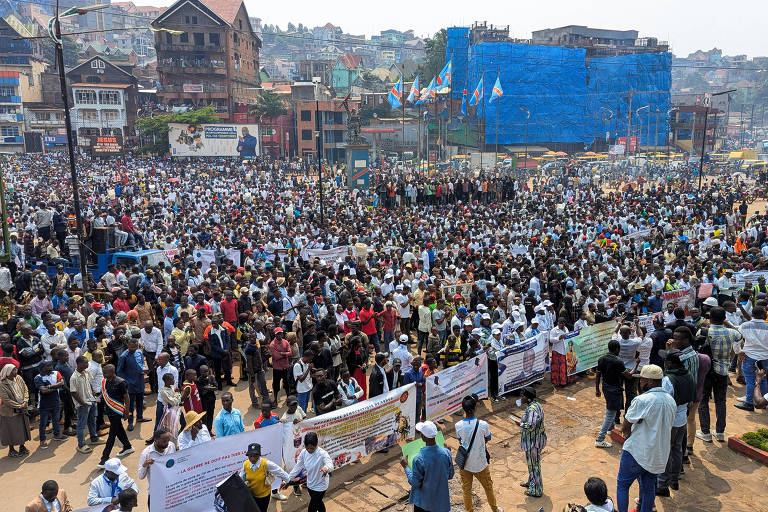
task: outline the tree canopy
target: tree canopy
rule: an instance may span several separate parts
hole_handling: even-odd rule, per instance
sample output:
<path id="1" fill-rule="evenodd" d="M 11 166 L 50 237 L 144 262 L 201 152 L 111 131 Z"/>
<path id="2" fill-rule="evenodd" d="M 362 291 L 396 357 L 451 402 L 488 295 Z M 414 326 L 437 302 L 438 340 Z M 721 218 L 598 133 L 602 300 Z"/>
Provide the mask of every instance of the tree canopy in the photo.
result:
<path id="1" fill-rule="evenodd" d="M 154 138 L 154 143 L 150 142 L 141 148 L 141 152 L 148 152 L 160 154 L 166 152 L 169 144 L 168 139 L 169 123 L 181 123 L 195 125 L 218 122 L 220 118 L 216 115 L 213 105 L 199 109 L 180 113 L 173 113 L 156 115 L 149 117 L 143 117 L 138 119 L 135 124 L 137 132 L 142 136 L 148 139 Z"/>

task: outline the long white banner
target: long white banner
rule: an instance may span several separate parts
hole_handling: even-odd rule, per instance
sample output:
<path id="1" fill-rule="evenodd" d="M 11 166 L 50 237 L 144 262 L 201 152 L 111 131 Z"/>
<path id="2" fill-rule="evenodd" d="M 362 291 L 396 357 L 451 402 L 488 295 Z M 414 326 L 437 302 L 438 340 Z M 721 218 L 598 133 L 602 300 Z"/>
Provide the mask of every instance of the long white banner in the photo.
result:
<path id="1" fill-rule="evenodd" d="M 303 438 L 306 433 L 313 432 L 317 434 L 320 446 L 328 452 L 337 468 L 413 437 L 416 420 L 416 394 L 415 383 L 394 389 L 381 395 L 330 413 L 306 419 L 299 423 L 293 425 L 292 431 L 283 437 L 283 453 L 287 467 L 293 467 L 303 446 Z"/>
<path id="2" fill-rule="evenodd" d="M 282 467 L 282 424 L 278 424 L 226 437 L 220 437 L 192 448 L 156 458 L 150 469 L 149 484 L 151 506 L 152 510 L 168 512 L 214 512 L 214 494 L 217 484 L 236 471 L 240 470 L 246 457 L 245 453 L 249 443 L 259 443 L 262 448 L 262 455 Z"/>
<path id="3" fill-rule="evenodd" d="M 525 386 L 542 379 L 546 372 L 547 358 L 549 352 L 548 331 L 509 347 L 505 348 L 503 352 L 497 353 L 498 359 L 498 394 L 502 395 Z"/>
<path id="4" fill-rule="evenodd" d="M 316 258 L 329 262 L 334 262 L 340 259 L 344 259 L 349 254 L 350 246 L 347 245 L 329 249 L 303 249 L 300 254 L 304 260 L 312 260 Z"/>
<path id="5" fill-rule="evenodd" d="M 426 416 L 428 420 L 436 421 L 446 417 L 460 409 L 462 400 L 465 396 L 475 393 L 481 398 L 488 397 L 488 370 L 487 355 L 484 353 L 480 355 L 430 376 L 426 380 Z"/>

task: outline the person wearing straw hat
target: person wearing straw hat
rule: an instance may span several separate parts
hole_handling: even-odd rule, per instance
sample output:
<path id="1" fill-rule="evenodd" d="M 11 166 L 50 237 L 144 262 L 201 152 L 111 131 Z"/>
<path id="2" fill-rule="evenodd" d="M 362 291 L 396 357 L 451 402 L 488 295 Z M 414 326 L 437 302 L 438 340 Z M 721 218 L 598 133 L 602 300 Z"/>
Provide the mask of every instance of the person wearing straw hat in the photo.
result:
<path id="1" fill-rule="evenodd" d="M 197 412 L 191 410 L 184 413 L 185 427 L 179 435 L 177 441 L 179 450 L 183 450 L 203 443 L 211 440 L 211 436 L 209 431 L 202 421 L 206 414 L 205 412 Z"/>
<path id="2" fill-rule="evenodd" d="M 289 474 L 276 464 L 265 457 L 262 457 L 262 451 L 260 443 L 250 443 L 246 451 L 247 459 L 244 461 L 242 469 L 239 471 L 239 475 L 246 484 L 254 498 L 258 507 L 261 512 L 267 512 L 272 492 L 271 487 L 272 478 L 278 477 L 285 485 L 289 480 Z"/>
<path id="3" fill-rule="evenodd" d="M 88 506 L 105 505 L 116 505 L 118 502 L 118 494 L 125 489 L 133 489 L 138 494 L 139 490 L 134 480 L 127 473 L 127 469 L 118 458 L 111 458 L 104 463 L 104 473 L 97 477 L 91 482 L 87 500 Z"/>

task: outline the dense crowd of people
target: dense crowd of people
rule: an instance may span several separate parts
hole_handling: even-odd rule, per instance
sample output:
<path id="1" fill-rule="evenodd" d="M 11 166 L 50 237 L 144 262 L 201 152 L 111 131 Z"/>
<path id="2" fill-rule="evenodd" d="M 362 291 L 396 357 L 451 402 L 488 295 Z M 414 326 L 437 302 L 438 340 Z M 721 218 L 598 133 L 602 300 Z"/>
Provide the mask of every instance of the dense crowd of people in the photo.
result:
<path id="1" fill-rule="evenodd" d="M 417 421 L 425 419 L 423 393 L 426 377 L 485 351 L 493 364 L 497 351 L 548 330 L 552 384 L 565 387 L 570 381 L 563 339 L 567 333 L 598 323 L 614 322 L 617 332 L 597 366 L 596 395 L 606 400 L 605 422 L 596 429 L 596 447 L 611 447 L 605 437 L 623 417 L 624 442 L 614 505 L 598 478 L 584 486 L 592 510 L 628 510 L 628 486 L 640 480 L 639 512 L 651 512 L 655 496 L 671 496 L 696 440 L 723 442 L 726 425 L 725 399 L 731 372 L 746 385 L 746 396 L 735 406 L 749 411 L 766 406 L 768 351 L 765 279 L 735 286 L 734 272 L 768 269 L 768 243 L 763 215 L 749 216 L 743 196 L 749 185 L 732 178 L 708 177 L 698 190 L 691 170 L 592 169 L 572 163 L 549 171 L 446 171 L 430 176 L 411 170 L 375 169 L 370 190 L 347 189 L 341 171 L 328 173 L 321 205 L 316 181 L 295 162 L 271 161 L 123 159 L 79 161 L 85 230 L 79 245 L 64 162 L 53 156 L 17 156 L 4 163 L 8 192 L 11 263 L 1 269 L 0 439 L 12 458 L 29 455 L 30 421 L 38 420 L 39 449 L 49 448 L 48 426 L 56 443 L 75 436 L 79 453 L 88 454 L 107 436 L 97 464 L 105 471 L 90 487 L 88 505 L 108 504 L 130 511 L 138 489 L 119 459 L 135 451 L 129 434 L 137 423 L 155 421 L 136 475 L 146 479 L 155 457 L 246 430 L 242 413 L 233 403 L 234 380 L 247 381 L 251 406 L 261 410 L 253 428 L 330 412 L 413 382 L 418 387 Z M 310 511 L 321 510 L 332 462 L 311 436 L 298 461 L 285 461 L 285 469 L 261 457 L 261 448 L 250 445 L 242 474 L 262 510 L 282 493 L 263 488 L 265 470 L 301 494 L 297 476 L 305 471 Z M 448 482 L 454 471 L 450 455 L 434 443 L 437 424 L 419 421 L 417 430 L 428 446 L 412 461 L 404 461 L 415 510 L 449 511 Z M 472 511 L 472 478 L 480 479 L 492 509 L 497 507 L 483 440 L 492 436 L 487 423 L 475 417 L 476 397 L 467 397 L 462 405 L 466 417 L 455 426 L 467 460 L 459 469 L 466 510 Z M 83 276 L 65 272 L 80 257 L 92 263 L 94 229 L 112 229 L 118 248 L 161 248 L 168 260 L 113 266 L 83 293 Z M 543 496 L 539 454 L 546 444 L 544 413 L 534 388 L 522 389 L 521 446 L 528 462 L 529 479 L 522 484 L 528 497 Z M 696 289 L 696 308 L 663 307 L 662 292 Z M 67 502 L 55 482 L 45 482 L 39 500 Z M 155 418 L 145 412 L 145 395 L 155 395 Z M 204 267 L 195 253 L 212 249 L 214 260 Z M 655 313 L 652 333 L 636 320 Z M 446 294 L 446 286 L 467 284 L 467 293 Z M 330 259 L 311 255 L 341 247 L 346 249 Z M 709 403 L 714 396 L 716 424 L 711 432 Z M 492 401 L 507 399 L 496 394 L 491 380 Z M 113 458 L 116 439 L 122 446 Z"/>

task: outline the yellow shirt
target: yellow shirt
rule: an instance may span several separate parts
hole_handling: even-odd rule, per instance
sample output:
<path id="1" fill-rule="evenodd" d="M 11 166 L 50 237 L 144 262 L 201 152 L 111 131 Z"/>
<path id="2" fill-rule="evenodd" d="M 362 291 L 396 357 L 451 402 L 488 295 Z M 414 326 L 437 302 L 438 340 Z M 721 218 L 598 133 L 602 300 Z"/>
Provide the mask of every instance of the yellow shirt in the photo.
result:
<path id="1" fill-rule="evenodd" d="M 245 474 L 245 482 L 252 495 L 257 498 L 268 496 L 271 492 L 271 485 L 267 484 L 266 480 L 267 472 L 267 459 L 263 458 L 262 457 L 258 468 L 253 469 L 252 465 L 249 460 L 244 460 L 243 470 Z"/>

